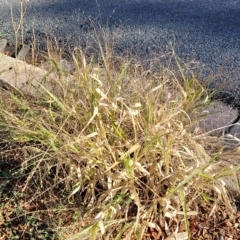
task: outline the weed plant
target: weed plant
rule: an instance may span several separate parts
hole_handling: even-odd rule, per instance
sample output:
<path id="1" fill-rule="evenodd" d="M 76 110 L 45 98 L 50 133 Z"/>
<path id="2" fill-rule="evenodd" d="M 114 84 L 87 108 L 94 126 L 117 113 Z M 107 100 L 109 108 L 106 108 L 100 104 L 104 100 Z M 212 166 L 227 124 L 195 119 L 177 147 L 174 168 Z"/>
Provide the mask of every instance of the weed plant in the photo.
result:
<path id="1" fill-rule="evenodd" d="M 157 231 L 157 238 L 171 236 L 190 238 L 189 217 L 198 214 L 198 205 L 204 202 L 213 204 L 224 203 L 232 209 L 225 187 L 219 179 L 217 174 L 210 171 L 221 149 L 215 138 L 205 135 L 199 135 L 194 131 L 205 107 L 209 104 L 207 92 L 195 78 L 187 79 L 178 63 L 181 81 L 171 72 L 166 70 L 164 73 L 143 75 L 136 72 L 131 62 L 126 62 L 115 70 L 106 57 L 106 52 L 102 49 L 104 67 L 87 62 L 81 50 L 76 49 L 73 55 L 74 72 L 68 74 L 53 58 L 51 71 L 56 75 L 54 90 L 49 91 L 43 83 L 39 89 L 39 94 L 33 97 L 19 91 L 10 91 L 2 88 L 0 96 L 0 120 L 2 179 L 9 179 L 1 185 L 1 198 L 6 197 L 1 207 L 2 212 L 8 209 L 6 219 L 6 229 L 10 229 L 13 221 L 28 222 L 26 226 L 11 230 L 12 236 L 33 236 L 37 234 L 40 239 L 124 239 L 143 239 L 146 229 L 151 228 Z M 9 207 L 16 203 L 17 207 Z"/>

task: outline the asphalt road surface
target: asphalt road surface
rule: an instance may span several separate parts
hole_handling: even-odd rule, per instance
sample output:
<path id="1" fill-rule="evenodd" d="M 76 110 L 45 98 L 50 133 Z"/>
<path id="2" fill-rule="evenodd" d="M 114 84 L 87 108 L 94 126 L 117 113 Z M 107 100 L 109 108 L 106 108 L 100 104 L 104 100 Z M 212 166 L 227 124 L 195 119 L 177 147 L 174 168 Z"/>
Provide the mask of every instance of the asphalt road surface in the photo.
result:
<path id="1" fill-rule="evenodd" d="M 79 45 L 89 50 L 97 48 L 96 38 L 102 39 L 103 34 L 114 47 L 115 52 L 120 55 L 126 50 L 144 63 L 155 69 L 158 64 L 167 65 L 171 59 L 173 49 L 190 70 L 204 77 L 210 75 L 216 84 L 223 83 L 226 89 L 236 92 L 240 89 L 240 0 L 125 0 L 22 0 L 26 11 L 24 18 L 24 28 L 26 41 L 31 38 L 33 28 L 38 42 L 43 41 L 46 32 L 55 36 L 70 48 Z M 12 8 L 15 23 L 19 17 L 19 0 L 0 0 L 0 31 L 6 33 L 10 41 L 14 39 L 10 9 Z"/>

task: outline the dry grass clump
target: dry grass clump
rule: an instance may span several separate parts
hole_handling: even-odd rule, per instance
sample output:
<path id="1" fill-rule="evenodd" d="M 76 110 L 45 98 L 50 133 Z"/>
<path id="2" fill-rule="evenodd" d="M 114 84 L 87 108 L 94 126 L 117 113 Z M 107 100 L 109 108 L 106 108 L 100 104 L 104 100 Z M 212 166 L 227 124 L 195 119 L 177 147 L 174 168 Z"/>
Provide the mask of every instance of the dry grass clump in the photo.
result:
<path id="1" fill-rule="evenodd" d="M 179 239 L 191 239 L 188 221 L 189 217 L 198 214 L 198 204 L 205 202 L 224 202 L 229 204 L 229 199 L 221 182 L 209 174 L 208 170 L 216 158 L 217 146 L 207 152 L 204 148 L 205 144 L 210 150 L 207 137 L 197 138 L 194 131 L 196 123 L 201 115 L 202 108 L 208 103 L 208 94 L 195 78 L 188 79 L 182 74 L 182 85 L 175 77 L 173 73 L 167 72 L 159 76 L 135 74 L 131 63 L 122 65 L 118 71 L 111 70 L 106 60 L 104 68 L 87 64 L 83 55 L 77 53 L 73 56 L 75 71 L 71 75 L 71 81 L 65 81 L 67 75 L 54 60 L 52 69 L 56 74 L 56 89 L 50 92 L 42 86 L 41 95 L 34 98 L 19 92 L 15 93 L 2 89 L 0 115 L 0 127 L 2 155 L 10 162 L 9 146 L 15 146 L 17 164 L 10 177 L 17 179 L 17 191 L 22 194 L 19 198 L 18 214 L 14 218 L 47 211 L 42 221 L 49 221 L 64 239 L 132 239 L 133 235 L 137 239 L 143 239 L 147 228 L 155 229 L 157 239 L 175 236 Z"/>

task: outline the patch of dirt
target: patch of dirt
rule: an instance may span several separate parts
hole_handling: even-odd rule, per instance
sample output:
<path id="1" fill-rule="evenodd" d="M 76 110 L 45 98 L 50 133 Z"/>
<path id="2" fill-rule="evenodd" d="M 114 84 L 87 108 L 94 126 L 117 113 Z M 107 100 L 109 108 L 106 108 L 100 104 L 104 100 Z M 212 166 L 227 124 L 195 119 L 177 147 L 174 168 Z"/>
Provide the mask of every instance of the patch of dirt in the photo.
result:
<path id="1" fill-rule="evenodd" d="M 210 216 L 212 209 L 212 205 L 202 204 L 199 208 L 199 215 L 192 217 L 190 220 L 191 239 L 194 240 L 230 240 L 235 240 L 239 239 L 240 229 L 240 213 L 237 209 L 232 216 L 226 206 L 221 205 L 217 206 L 213 214 Z"/>
<path id="2" fill-rule="evenodd" d="M 233 214 L 231 215 L 228 208 L 223 205 L 218 205 L 212 214 L 213 206 L 209 204 L 210 205 L 203 203 L 198 206 L 197 205 L 199 214 L 195 216 L 191 216 L 189 220 L 189 225 L 191 236 L 191 240 L 239 240 L 240 232 L 240 211 L 236 208 Z M 179 238 L 171 237 L 167 236 L 165 231 L 161 228 L 161 236 L 158 238 L 159 232 L 152 228 L 148 228 L 144 235 L 144 240 L 153 240 L 151 239 L 158 240 L 166 239 L 173 240 L 180 239 L 182 240 L 187 238 Z M 184 224 L 179 226 L 179 233 L 186 231 Z"/>

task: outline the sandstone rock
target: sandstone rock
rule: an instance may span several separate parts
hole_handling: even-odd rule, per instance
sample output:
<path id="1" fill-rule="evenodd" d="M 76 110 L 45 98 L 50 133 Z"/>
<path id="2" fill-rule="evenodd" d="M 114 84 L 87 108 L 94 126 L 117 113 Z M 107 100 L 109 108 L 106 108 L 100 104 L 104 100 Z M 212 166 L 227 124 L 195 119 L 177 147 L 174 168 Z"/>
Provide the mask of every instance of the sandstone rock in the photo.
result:
<path id="1" fill-rule="evenodd" d="M 56 87 L 56 83 L 58 76 L 53 73 L 49 74 L 47 71 L 35 66 L 27 64 L 27 63 L 11 57 L 4 55 L 0 53 L 0 76 L 1 84 L 9 85 L 15 88 L 19 89 L 23 92 L 34 96 L 38 92 L 40 92 L 40 85 L 42 85 L 50 91 Z M 71 81 L 71 77 L 69 75 L 66 79 L 66 81 Z"/>

